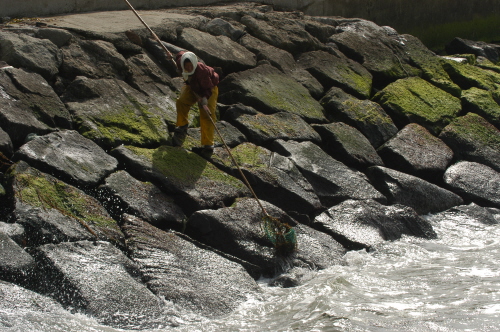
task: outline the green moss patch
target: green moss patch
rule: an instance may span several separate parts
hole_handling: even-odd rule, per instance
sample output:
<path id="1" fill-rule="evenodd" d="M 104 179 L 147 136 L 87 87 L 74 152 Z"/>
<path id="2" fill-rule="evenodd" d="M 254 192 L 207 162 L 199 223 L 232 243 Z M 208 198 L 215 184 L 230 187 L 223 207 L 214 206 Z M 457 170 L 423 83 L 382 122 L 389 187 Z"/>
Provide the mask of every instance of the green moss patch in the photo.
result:
<path id="1" fill-rule="evenodd" d="M 483 69 L 479 67 L 466 63 L 461 63 L 451 60 L 443 59 L 443 67 L 448 73 L 452 80 L 464 90 L 474 87 L 491 91 L 498 91 L 500 83 L 500 74 L 493 71 Z"/>
<path id="2" fill-rule="evenodd" d="M 464 106 L 464 110 L 475 113 L 483 117 L 498 128 L 500 128 L 500 106 L 494 99 L 493 94 L 489 91 L 484 90 L 476 88 L 471 88 L 471 89 L 463 91 L 462 96 L 462 102 Z"/>
<path id="3" fill-rule="evenodd" d="M 461 103 L 459 99 L 418 77 L 412 77 L 405 79 L 401 79 L 389 85 L 374 96 L 374 100 L 383 106 L 383 107 L 400 126 L 415 122 L 426 128 L 433 133 L 436 134 L 458 115 L 461 109 Z"/>

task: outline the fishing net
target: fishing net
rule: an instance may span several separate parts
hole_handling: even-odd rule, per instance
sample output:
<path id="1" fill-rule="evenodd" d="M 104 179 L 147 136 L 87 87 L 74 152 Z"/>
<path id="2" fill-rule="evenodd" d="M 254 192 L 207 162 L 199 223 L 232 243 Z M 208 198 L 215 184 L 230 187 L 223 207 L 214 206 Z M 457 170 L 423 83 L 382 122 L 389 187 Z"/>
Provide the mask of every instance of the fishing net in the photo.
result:
<path id="1" fill-rule="evenodd" d="M 297 249 L 297 241 L 295 229 L 286 223 L 282 223 L 279 219 L 272 217 L 266 214 L 262 219 L 262 227 L 264 232 L 267 237 L 273 244 L 275 248 L 278 255 L 284 256 L 293 252 Z"/>

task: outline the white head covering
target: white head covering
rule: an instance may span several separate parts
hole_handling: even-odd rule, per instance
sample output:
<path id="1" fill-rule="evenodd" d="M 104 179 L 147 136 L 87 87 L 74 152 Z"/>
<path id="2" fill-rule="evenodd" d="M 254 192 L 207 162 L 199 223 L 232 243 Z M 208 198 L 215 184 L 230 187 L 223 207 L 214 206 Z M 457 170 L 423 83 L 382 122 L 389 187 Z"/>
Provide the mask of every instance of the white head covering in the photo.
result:
<path id="1" fill-rule="evenodd" d="M 190 52 L 185 52 L 181 57 L 181 66 L 183 71 L 182 73 L 184 80 L 187 80 L 189 75 L 192 75 L 196 69 L 197 67 L 198 60 L 196 55 L 194 53 Z M 184 63 L 187 58 L 193 65 L 193 70 L 190 72 L 186 72 L 184 67 Z"/>

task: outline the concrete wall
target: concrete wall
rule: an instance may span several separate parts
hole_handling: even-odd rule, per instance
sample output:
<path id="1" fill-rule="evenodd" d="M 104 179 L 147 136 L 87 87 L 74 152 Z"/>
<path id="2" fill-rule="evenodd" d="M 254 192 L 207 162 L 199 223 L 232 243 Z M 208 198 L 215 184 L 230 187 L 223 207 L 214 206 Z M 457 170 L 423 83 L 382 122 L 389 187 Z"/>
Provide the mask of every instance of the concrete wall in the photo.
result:
<path id="1" fill-rule="evenodd" d="M 380 25 L 389 25 L 401 33 L 408 33 L 419 37 L 429 47 L 440 45 L 456 36 L 469 39 L 491 41 L 500 40 L 500 0 L 269 0 L 251 1 L 245 2 L 257 2 L 274 5 L 276 9 L 300 10 L 309 15 L 353 17 L 358 17 L 371 20 Z M 123 0 L 0 0 L 0 17 L 37 17 L 81 12 L 129 9 Z M 200 6 L 221 3 L 239 2 L 227 0 L 129 0 L 136 9 L 154 9 L 181 6 Z"/>

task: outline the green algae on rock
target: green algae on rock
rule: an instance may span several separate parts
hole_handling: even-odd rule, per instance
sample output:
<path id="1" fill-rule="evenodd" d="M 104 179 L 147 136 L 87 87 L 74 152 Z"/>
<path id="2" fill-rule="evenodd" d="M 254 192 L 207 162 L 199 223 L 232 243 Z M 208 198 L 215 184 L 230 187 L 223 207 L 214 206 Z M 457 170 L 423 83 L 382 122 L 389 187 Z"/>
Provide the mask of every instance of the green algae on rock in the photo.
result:
<path id="1" fill-rule="evenodd" d="M 418 77 L 409 77 L 411 78 L 401 79 L 389 85 L 375 95 L 373 99 L 381 105 L 388 113 L 399 127 L 402 127 L 409 123 L 415 122 L 421 125 L 436 135 L 450 122 L 459 115 L 461 108 L 461 103 L 459 99 Z"/>
<path id="2" fill-rule="evenodd" d="M 174 123 L 175 113 L 172 100 L 170 106 L 165 109 L 154 103 L 150 103 L 145 96 L 122 81 L 111 79 L 101 79 L 95 80 L 81 77 L 71 83 L 63 97 L 67 102 L 68 107 L 74 118 L 77 130 L 84 136 L 104 146 L 111 148 L 121 144 L 132 144 L 138 146 L 149 146 L 158 145 L 166 142 L 169 136 L 167 123 Z"/>
<path id="3" fill-rule="evenodd" d="M 321 105 L 312 97 L 307 89 L 288 75 L 269 65 L 262 65 L 253 69 L 228 75 L 219 85 L 220 91 L 226 91 L 220 94 L 220 102 L 230 105 L 240 102 L 248 106 L 250 106 L 263 113 L 270 114 L 282 111 L 289 112 L 298 115 L 308 122 L 326 122 Z"/>
<path id="4" fill-rule="evenodd" d="M 108 213 L 97 200 L 80 190 L 36 169 L 21 161 L 9 170 L 8 176 L 14 192 L 15 206 L 14 215 L 22 219 L 18 222 L 37 223 L 33 220 L 38 220 L 43 224 L 38 231 L 43 233 L 43 227 L 57 228 L 56 223 L 50 223 L 55 213 L 63 217 L 66 223 L 70 223 L 74 225 L 63 225 L 60 229 L 66 229 L 66 233 L 61 240 L 71 240 L 93 239 L 95 234 L 99 239 L 110 240 L 120 244 L 123 240 L 123 235 L 116 221 L 110 217 Z M 67 231 L 68 227 L 77 228 L 78 230 Z M 75 232 L 80 234 L 74 236 Z"/>
<path id="5" fill-rule="evenodd" d="M 472 112 L 477 114 L 483 117 L 498 128 L 500 128 L 500 105 L 495 101 L 493 93 L 489 91 L 473 87 L 467 90 L 463 91 L 461 100 L 463 105 L 464 111 L 468 112 Z"/>
<path id="6" fill-rule="evenodd" d="M 474 87 L 495 92 L 499 91 L 500 79 L 500 73 L 484 69 L 468 63 L 461 63 L 451 60 L 443 59 L 443 67 L 448 73 L 452 80 L 464 90 Z"/>
<path id="7" fill-rule="evenodd" d="M 457 160 L 464 160 L 481 163 L 494 169 L 500 172 L 500 131 L 482 117 L 473 113 L 468 113 L 467 115 L 457 118 L 442 130 L 439 136 L 453 151 Z"/>

